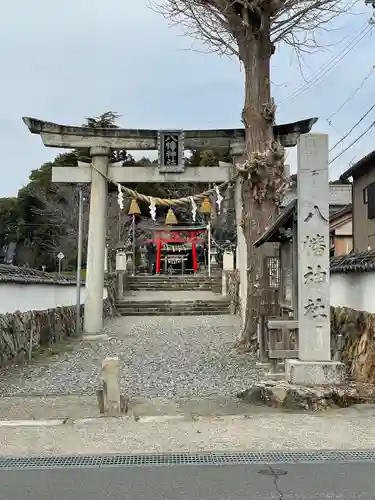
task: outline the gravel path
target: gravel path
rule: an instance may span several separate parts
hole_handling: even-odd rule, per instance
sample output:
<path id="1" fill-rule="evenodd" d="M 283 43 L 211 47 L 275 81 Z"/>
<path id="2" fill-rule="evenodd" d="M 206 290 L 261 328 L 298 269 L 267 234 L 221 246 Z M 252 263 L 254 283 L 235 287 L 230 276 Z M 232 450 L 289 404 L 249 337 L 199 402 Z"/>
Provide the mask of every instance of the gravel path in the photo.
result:
<path id="1" fill-rule="evenodd" d="M 93 394 L 98 386 L 101 361 L 107 356 L 119 355 L 122 363 L 122 388 L 125 394 L 145 398 L 149 397 L 176 398 L 181 397 L 234 396 L 238 391 L 249 387 L 260 375 L 251 356 L 237 353 L 232 347 L 239 331 L 239 317 L 227 316 L 167 317 L 121 317 L 110 321 L 106 326 L 105 330 L 111 337 L 109 341 L 79 342 L 74 345 L 73 351 L 61 353 L 56 360 L 47 359 L 37 361 L 22 367 L 11 367 L 0 372 L 0 395 L 49 395 L 82 393 Z"/>

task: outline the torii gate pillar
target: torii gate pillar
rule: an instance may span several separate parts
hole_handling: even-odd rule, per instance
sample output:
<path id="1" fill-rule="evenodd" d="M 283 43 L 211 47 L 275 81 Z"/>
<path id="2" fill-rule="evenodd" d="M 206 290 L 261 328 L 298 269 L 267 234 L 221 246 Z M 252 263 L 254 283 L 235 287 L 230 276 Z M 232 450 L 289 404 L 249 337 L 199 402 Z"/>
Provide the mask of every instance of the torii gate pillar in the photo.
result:
<path id="1" fill-rule="evenodd" d="M 103 303 L 105 247 L 106 231 L 108 185 L 107 180 L 110 152 L 110 148 L 98 146 L 89 148 L 93 167 L 91 170 L 91 188 L 89 222 L 88 246 L 87 257 L 87 266 L 85 298 L 84 331 L 88 334 L 95 334 L 100 332 L 103 326 Z"/>

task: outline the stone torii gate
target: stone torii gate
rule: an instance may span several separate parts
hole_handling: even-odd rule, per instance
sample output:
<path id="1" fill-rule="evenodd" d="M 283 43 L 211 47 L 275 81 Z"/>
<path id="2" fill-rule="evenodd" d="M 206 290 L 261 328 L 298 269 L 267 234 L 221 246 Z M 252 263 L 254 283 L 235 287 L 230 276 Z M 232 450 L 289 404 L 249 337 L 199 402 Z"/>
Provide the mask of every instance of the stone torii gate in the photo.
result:
<path id="1" fill-rule="evenodd" d="M 245 129 L 204 130 L 193 130 L 189 131 L 175 130 L 163 131 L 140 129 L 113 129 L 66 126 L 24 116 L 24 121 L 31 133 L 40 135 L 45 146 L 70 149 L 89 148 L 92 166 L 88 164 L 75 167 L 53 167 L 52 181 L 60 183 L 90 183 L 91 187 L 85 304 L 84 329 L 87 334 L 99 333 L 103 326 L 103 310 L 104 264 L 107 210 L 108 179 L 116 183 L 198 183 L 222 183 L 230 180 L 233 173 L 233 165 L 185 167 L 183 161 L 184 149 L 202 149 L 231 148 L 234 163 L 240 161 L 244 154 L 245 149 L 244 145 Z M 122 163 L 110 164 L 111 150 L 159 150 L 159 165 L 147 165 L 123 166 Z M 316 119 L 311 119 L 274 127 L 274 134 L 284 147 L 295 147 L 300 134 L 309 132 Z M 238 261 L 240 266 L 241 288 L 245 291 L 247 286 L 246 265 L 246 247 L 243 237 L 237 239 L 243 244 L 238 246 Z M 237 232 L 241 231 L 242 205 L 238 179 L 236 193 L 236 210 Z"/>

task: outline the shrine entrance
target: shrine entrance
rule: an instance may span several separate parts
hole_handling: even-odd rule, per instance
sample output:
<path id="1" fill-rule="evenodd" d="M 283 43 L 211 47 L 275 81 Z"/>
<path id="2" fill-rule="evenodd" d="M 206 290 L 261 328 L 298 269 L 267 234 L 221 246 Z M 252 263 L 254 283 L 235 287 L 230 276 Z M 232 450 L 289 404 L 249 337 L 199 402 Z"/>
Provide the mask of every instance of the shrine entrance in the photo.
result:
<path id="1" fill-rule="evenodd" d="M 121 210 L 123 203 L 123 192 L 130 192 L 122 185 L 128 183 L 175 183 L 212 185 L 216 188 L 203 193 L 200 197 L 214 195 L 219 206 L 223 198 L 220 194 L 220 190 L 229 189 L 234 200 L 237 231 L 237 261 L 239 265 L 241 310 L 246 312 L 247 285 L 247 249 L 242 227 L 242 181 L 234 166 L 241 164 L 245 154 L 245 129 L 187 130 L 107 129 L 67 126 L 24 116 L 24 121 L 31 133 L 40 135 L 45 146 L 70 149 L 88 148 L 90 158 L 88 162 L 78 162 L 72 166 L 52 167 L 52 182 L 75 184 L 89 183 L 91 187 L 85 299 L 84 330 L 89 334 L 99 333 L 103 326 L 103 300 L 108 191 L 108 184 L 116 185 L 119 192 L 119 203 Z M 233 163 L 220 163 L 215 166 L 190 166 L 185 163 L 184 150 L 219 148 L 230 149 Z M 313 118 L 293 123 L 273 126 L 274 136 L 280 141 L 282 146 L 291 147 L 296 145 L 300 134 L 308 133 L 317 119 Z M 158 164 L 124 165 L 123 161 L 111 163 L 111 153 L 115 150 L 158 150 Z M 163 200 L 142 195 L 139 199 L 146 199 L 152 219 L 156 221 L 156 208 L 158 204 L 165 206 Z M 191 244 L 192 268 L 197 269 L 197 258 L 192 258 L 197 249 L 197 235 L 188 237 L 186 243 Z M 176 245 L 180 242 L 165 241 L 160 237 L 156 239 L 159 250 L 159 272 L 160 274 L 164 245 L 169 244 Z M 196 213 L 198 197 L 195 195 L 184 199 L 184 203 L 190 204 L 192 214 Z M 169 201 L 169 206 L 182 205 L 182 199 Z M 211 260 L 208 255 L 208 267 Z M 164 248 L 164 255 L 169 252 Z"/>
<path id="2" fill-rule="evenodd" d="M 141 243 L 149 249 L 155 249 L 156 253 L 155 264 L 149 258 L 149 272 L 153 274 L 194 274 L 203 269 L 207 268 L 208 260 L 208 245 L 209 236 L 207 226 L 203 225 L 199 226 L 173 227 L 163 227 L 152 229 L 152 238 L 146 239 Z"/>

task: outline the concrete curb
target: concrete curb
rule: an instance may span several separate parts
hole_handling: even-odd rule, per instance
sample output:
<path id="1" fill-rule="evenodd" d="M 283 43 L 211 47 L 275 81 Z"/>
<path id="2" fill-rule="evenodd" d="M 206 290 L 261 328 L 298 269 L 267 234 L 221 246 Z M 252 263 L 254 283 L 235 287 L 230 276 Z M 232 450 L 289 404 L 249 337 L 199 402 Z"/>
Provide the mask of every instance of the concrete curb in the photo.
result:
<path id="1" fill-rule="evenodd" d="M 97 341 L 110 340 L 110 337 L 106 334 L 95 334 L 91 335 L 83 335 L 82 340 L 85 341 Z"/>
<path id="2" fill-rule="evenodd" d="M 53 427 L 65 425 L 86 425 L 104 423 L 109 421 L 116 422 L 156 423 L 162 423 L 170 421 L 194 421 L 186 415 L 171 415 L 149 416 L 139 417 L 135 415 L 128 415 L 130 416 L 112 417 L 96 417 L 79 419 L 75 420 L 71 419 L 57 419 L 35 420 L 0 420 L 0 428 L 25 427 Z"/>

